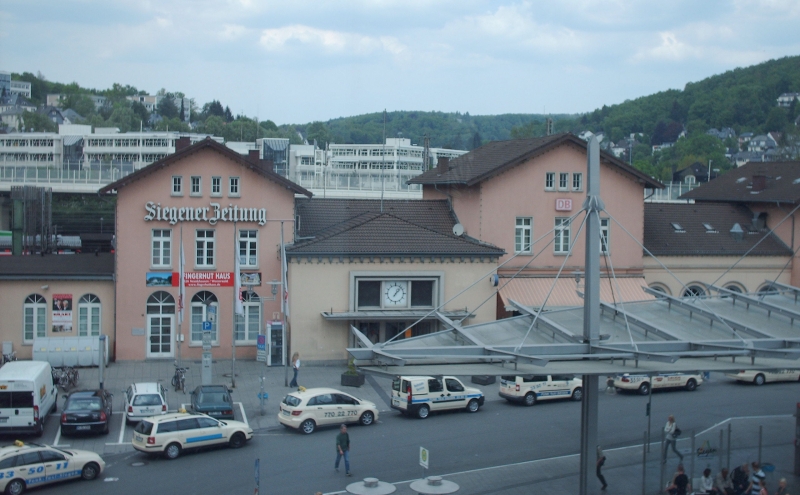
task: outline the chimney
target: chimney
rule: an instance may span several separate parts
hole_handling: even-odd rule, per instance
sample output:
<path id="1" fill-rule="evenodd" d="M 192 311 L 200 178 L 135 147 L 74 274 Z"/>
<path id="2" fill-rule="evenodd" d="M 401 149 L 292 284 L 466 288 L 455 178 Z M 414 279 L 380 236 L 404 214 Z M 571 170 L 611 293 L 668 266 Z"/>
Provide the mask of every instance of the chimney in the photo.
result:
<path id="1" fill-rule="evenodd" d="M 439 157 L 438 156 L 436 169 L 439 174 L 443 174 L 449 170 L 449 158 L 445 157 Z"/>
<path id="2" fill-rule="evenodd" d="M 254 149 L 248 151 L 248 159 L 253 163 L 258 164 L 260 160 L 260 150 L 256 149 Z"/>
<path id="3" fill-rule="evenodd" d="M 754 175 L 752 179 L 752 192 L 763 191 L 766 187 L 766 175 Z"/>
<path id="4" fill-rule="evenodd" d="M 176 153 L 187 147 L 191 145 L 191 142 L 189 137 L 187 136 L 183 136 L 178 138 L 175 142 L 175 151 Z"/>

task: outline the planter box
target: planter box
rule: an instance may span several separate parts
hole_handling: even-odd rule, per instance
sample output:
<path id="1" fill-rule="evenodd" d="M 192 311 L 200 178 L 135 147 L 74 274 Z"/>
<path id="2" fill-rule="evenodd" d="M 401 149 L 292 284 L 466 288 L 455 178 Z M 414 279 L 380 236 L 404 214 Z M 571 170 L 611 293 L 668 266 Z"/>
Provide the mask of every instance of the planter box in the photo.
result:
<path id="1" fill-rule="evenodd" d="M 487 375 L 474 375 L 471 379 L 472 383 L 483 385 L 488 385 L 496 383 L 496 377 Z"/>
<path id="2" fill-rule="evenodd" d="M 360 373 L 354 375 L 344 374 L 344 372 L 341 376 L 341 385 L 351 387 L 358 387 L 362 386 L 365 382 L 365 375 Z"/>

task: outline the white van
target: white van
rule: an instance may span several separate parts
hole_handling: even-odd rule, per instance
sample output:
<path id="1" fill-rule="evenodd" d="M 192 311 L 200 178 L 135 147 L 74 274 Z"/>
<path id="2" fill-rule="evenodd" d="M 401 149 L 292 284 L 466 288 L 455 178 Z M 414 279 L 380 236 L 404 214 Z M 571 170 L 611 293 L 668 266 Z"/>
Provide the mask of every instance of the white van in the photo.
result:
<path id="1" fill-rule="evenodd" d="M 53 382 L 51 366 L 48 362 L 38 361 L 13 361 L 7 363 L 0 368 L 0 434 L 17 433 L 33 433 L 38 436 L 43 433 L 45 419 L 48 413 L 56 411 L 57 389 Z"/>
<path id="2" fill-rule="evenodd" d="M 399 376 L 394 379 L 392 385 L 392 400 L 391 407 L 407 415 L 415 415 L 423 420 L 433 411 L 457 409 L 465 409 L 470 412 L 477 412 L 480 406 L 484 404 L 485 398 L 482 392 L 477 388 L 465 387 L 461 381 L 452 376 L 445 376 L 441 378 L 426 376 Z"/>

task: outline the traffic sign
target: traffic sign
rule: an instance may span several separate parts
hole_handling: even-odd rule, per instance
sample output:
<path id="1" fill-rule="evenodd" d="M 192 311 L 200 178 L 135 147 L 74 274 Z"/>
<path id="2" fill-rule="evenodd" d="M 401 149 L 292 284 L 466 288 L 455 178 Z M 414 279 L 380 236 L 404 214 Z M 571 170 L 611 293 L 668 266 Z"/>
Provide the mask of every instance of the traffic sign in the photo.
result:
<path id="1" fill-rule="evenodd" d="M 420 447 L 419 461 L 421 466 L 426 469 L 428 469 L 429 465 L 429 451 L 423 447 Z"/>
<path id="2" fill-rule="evenodd" d="M 268 399 L 268 393 L 266 392 L 257 394 L 258 399 Z"/>
<path id="3" fill-rule="evenodd" d="M 210 331 L 212 328 L 212 322 L 210 321 L 203 321 L 202 324 L 202 330 L 205 331 Z"/>

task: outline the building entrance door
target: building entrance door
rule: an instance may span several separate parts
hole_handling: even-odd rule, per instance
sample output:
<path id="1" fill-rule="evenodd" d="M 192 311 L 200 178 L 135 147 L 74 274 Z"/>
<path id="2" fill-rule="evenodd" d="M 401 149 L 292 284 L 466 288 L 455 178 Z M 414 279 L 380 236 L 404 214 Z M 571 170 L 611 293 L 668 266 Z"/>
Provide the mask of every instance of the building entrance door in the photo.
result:
<path id="1" fill-rule="evenodd" d="M 267 326 L 268 330 L 269 353 L 267 366 L 280 366 L 284 365 L 283 336 L 283 327 L 281 322 L 273 322 Z"/>
<path id="2" fill-rule="evenodd" d="M 148 315 L 147 326 L 147 334 L 148 342 L 147 357 L 151 358 L 168 357 L 173 357 L 173 352 L 172 342 L 173 336 L 172 332 L 173 322 L 173 315 Z"/>

